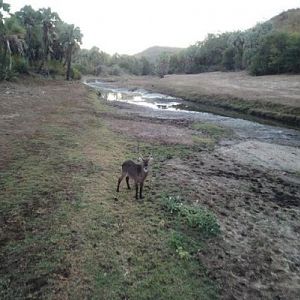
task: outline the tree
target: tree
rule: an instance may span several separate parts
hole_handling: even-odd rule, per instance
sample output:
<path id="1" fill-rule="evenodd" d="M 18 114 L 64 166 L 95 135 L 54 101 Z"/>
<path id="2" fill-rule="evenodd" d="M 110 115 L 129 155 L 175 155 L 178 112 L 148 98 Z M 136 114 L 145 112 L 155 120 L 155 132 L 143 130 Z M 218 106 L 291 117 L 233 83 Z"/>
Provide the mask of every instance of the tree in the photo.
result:
<path id="1" fill-rule="evenodd" d="M 75 27 L 72 23 L 71 25 L 65 23 L 63 24 L 64 30 L 62 36 L 62 44 L 65 49 L 66 63 L 67 67 L 66 74 L 66 80 L 70 80 L 71 74 L 71 70 L 72 56 L 75 50 L 77 50 L 82 41 L 82 35 L 80 31 L 79 27 Z"/>
<path id="2" fill-rule="evenodd" d="M 168 74 L 169 66 L 169 57 L 167 53 L 162 53 L 159 58 L 157 63 L 156 70 L 157 74 L 162 78 L 164 77 L 164 75 Z"/>
<path id="3" fill-rule="evenodd" d="M 294 33 L 289 36 L 289 41 L 287 46 L 286 55 L 286 64 L 287 72 L 298 73 L 300 73 L 300 34 L 298 33 Z"/>
<path id="4" fill-rule="evenodd" d="M 259 46 L 260 46 L 265 36 L 272 32 L 273 27 L 271 23 L 267 22 L 262 24 L 258 24 L 254 27 L 248 30 L 247 30 L 243 33 L 244 37 L 243 55 L 242 59 L 243 67 L 247 69 L 249 69 L 255 56 Z"/>
<path id="5" fill-rule="evenodd" d="M 15 15 L 18 19 L 20 24 L 23 26 L 26 32 L 25 35 L 25 44 L 26 42 L 25 55 L 30 63 L 34 63 L 34 61 L 41 60 L 43 53 L 43 47 L 42 43 L 43 43 L 42 20 L 42 16 L 40 12 L 35 10 L 30 6 L 24 6 L 21 10 L 15 13 Z"/>
<path id="6" fill-rule="evenodd" d="M 222 66 L 223 66 L 225 70 L 234 70 L 235 68 L 235 58 L 236 52 L 234 47 L 229 47 L 224 51 L 222 61 Z"/>
<path id="7" fill-rule="evenodd" d="M 43 71 L 42 70 L 45 64 L 49 59 L 49 54 L 52 50 L 53 41 L 55 37 L 55 31 L 56 25 L 60 19 L 57 13 L 53 12 L 52 12 L 50 8 L 44 9 L 46 8 L 43 8 L 39 10 L 39 11 L 42 21 L 42 34 L 43 38 L 42 39 L 43 52 L 42 61 L 39 68 L 39 71 Z"/>
<path id="8" fill-rule="evenodd" d="M 272 32 L 272 33 L 264 37 L 261 42 L 258 46 L 255 55 L 252 60 L 250 66 L 249 70 L 252 75 L 256 75 L 277 74 L 291 72 L 295 73 L 300 71 L 300 35 L 292 35 L 287 33 L 281 32 Z"/>
<path id="9" fill-rule="evenodd" d="M 0 47 L 2 59 L 1 60 L 1 73 L 0 75 L 1 79 L 7 79 L 12 73 L 12 54 L 22 54 L 24 47 L 24 39 L 23 39 L 25 31 L 20 25 L 16 17 L 12 15 L 8 18 L 4 18 L 4 14 L 9 14 L 9 5 L 1 0 L 0 5 Z"/>
<path id="10" fill-rule="evenodd" d="M 229 54 L 232 55 L 233 63 L 231 70 L 239 70 L 243 69 L 243 57 L 244 45 L 245 41 L 244 39 L 244 35 L 241 31 L 238 31 L 234 32 L 228 33 L 228 38 L 227 43 L 228 47 L 223 53 L 223 60 L 226 54 L 229 59 Z M 228 52 L 225 54 L 226 50 Z"/>
<path id="11" fill-rule="evenodd" d="M 151 63 L 146 59 L 148 58 L 143 57 L 141 58 L 142 70 L 142 75 L 148 75 L 153 73 L 153 67 Z"/>

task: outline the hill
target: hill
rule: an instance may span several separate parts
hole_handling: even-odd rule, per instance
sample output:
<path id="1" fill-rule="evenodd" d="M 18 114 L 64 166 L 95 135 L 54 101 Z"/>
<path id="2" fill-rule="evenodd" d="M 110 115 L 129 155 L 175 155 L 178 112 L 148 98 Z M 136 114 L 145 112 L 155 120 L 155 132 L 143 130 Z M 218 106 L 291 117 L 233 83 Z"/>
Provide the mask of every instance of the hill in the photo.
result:
<path id="1" fill-rule="evenodd" d="M 300 33 L 300 8 L 296 8 L 298 9 L 292 9 L 285 11 L 274 17 L 270 19 L 270 21 L 273 25 L 274 29 L 278 31 L 282 31 L 292 33 L 296 32 Z"/>
<path id="2" fill-rule="evenodd" d="M 185 48 L 169 47 L 158 46 L 154 46 L 149 48 L 148 48 L 141 52 L 134 55 L 135 57 L 139 58 L 143 57 L 147 58 L 150 62 L 154 63 L 159 57 L 162 53 L 167 53 L 172 54 L 180 51 L 184 49 Z"/>

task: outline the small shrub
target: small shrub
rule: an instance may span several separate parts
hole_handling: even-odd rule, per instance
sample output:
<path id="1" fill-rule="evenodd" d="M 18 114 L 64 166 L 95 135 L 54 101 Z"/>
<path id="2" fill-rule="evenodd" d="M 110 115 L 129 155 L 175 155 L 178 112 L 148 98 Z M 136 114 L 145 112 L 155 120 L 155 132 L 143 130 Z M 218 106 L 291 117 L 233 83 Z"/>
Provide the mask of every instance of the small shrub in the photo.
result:
<path id="1" fill-rule="evenodd" d="M 122 69 L 117 65 L 113 65 L 109 71 L 109 75 L 119 76 L 124 73 Z"/>
<path id="2" fill-rule="evenodd" d="M 71 71 L 71 78 L 75 80 L 80 80 L 81 78 L 81 73 L 77 68 L 73 67 Z"/>
<path id="3" fill-rule="evenodd" d="M 191 254 L 187 251 L 185 250 L 186 242 L 186 237 L 176 231 L 172 233 L 169 243 L 170 243 L 171 248 L 175 249 L 175 251 L 181 260 L 182 259 L 187 260 L 191 258 Z"/>
<path id="4" fill-rule="evenodd" d="M 80 64 L 73 64 L 73 68 L 77 69 L 81 74 L 91 74 L 92 72 L 93 71 L 89 70 L 87 66 Z M 97 75 L 96 73 L 95 75 Z"/>
<path id="5" fill-rule="evenodd" d="M 52 76 L 61 75 L 59 76 L 64 76 L 65 74 L 65 68 L 62 63 L 56 60 L 52 60 L 48 62 L 49 75 L 50 74 Z"/>
<path id="6" fill-rule="evenodd" d="M 187 206 L 183 206 L 184 210 L 183 214 L 187 222 L 190 227 L 198 228 L 203 232 L 208 234 L 209 235 L 215 235 L 218 233 L 220 229 L 218 223 L 217 225 L 216 217 L 210 212 L 206 210 L 199 207 Z"/>
<path id="7" fill-rule="evenodd" d="M 29 68 L 27 60 L 24 58 L 19 56 L 15 56 L 14 58 L 13 56 L 13 70 L 18 73 L 21 74 L 28 74 Z"/>
<path id="8" fill-rule="evenodd" d="M 8 81 L 16 79 L 17 74 L 13 67 L 10 71 L 9 69 L 9 65 L 10 61 L 8 55 L 5 57 L 3 53 L 1 53 L 1 48 L 0 51 L 0 80 L 8 80 Z"/>
<path id="9" fill-rule="evenodd" d="M 176 252 L 178 255 L 180 259 L 187 260 L 191 258 L 191 256 L 189 252 L 185 250 L 181 247 L 178 247 L 176 250 Z"/>
<path id="10" fill-rule="evenodd" d="M 162 204 L 163 208 L 167 210 L 170 213 L 175 214 L 182 218 L 189 227 L 196 228 L 205 236 L 215 236 L 220 232 L 220 228 L 215 216 L 207 210 L 198 206 L 185 204 L 179 196 L 173 197 L 175 196 L 167 196 L 162 199 Z"/>
<path id="11" fill-rule="evenodd" d="M 169 241 L 170 247 L 176 250 L 179 247 L 183 247 L 185 242 L 185 236 L 176 231 L 173 231 L 171 234 L 170 240 Z"/>

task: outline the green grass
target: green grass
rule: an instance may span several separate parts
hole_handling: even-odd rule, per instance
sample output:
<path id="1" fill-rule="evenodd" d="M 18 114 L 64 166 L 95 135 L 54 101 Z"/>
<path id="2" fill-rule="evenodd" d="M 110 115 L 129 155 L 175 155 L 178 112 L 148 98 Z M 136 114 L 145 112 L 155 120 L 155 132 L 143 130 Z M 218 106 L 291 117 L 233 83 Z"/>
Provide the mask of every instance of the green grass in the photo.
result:
<path id="1" fill-rule="evenodd" d="M 192 129 L 199 131 L 207 136 L 211 139 L 218 140 L 221 138 L 227 137 L 231 135 L 232 133 L 230 129 L 219 126 L 215 124 L 207 123 L 202 123 L 196 122 L 191 125 Z"/>
<path id="2" fill-rule="evenodd" d="M 63 127 L 50 127 L 46 126 L 40 130 L 38 135 L 24 142 L 16 142 L 14 150 L 15 158 L 9 169 L 0 173 L 1 202 L 0 207 L 1 215 L 4 219 L 4 235 L 1 253 L 5 259 L 2 263 L 1 272 L 1 285 L 0 294 L 2 298 L 13 299 L 20 297 L 39 297 L 50 292 L 49 283 L 53 278 L 67 272 L 68 265 L 64 260 L 68 250 L 71 234 L 66 222 L 70 210 L 74 210 L 80 202 L 85 181 L 92 174 L 98 173 L 102 169 L 81 156 L 74 142 L 75 138 Z"/>
<path id="3" fill-rule="evenodd" d="M 186 204 L 184 200 L 177 196 L 164 196 L 161 201 L 162 207 L 168 212 L 175 215 L 180 217 L 189 227 L 196 228 L 203 237 L 217 236 L 220 232 L 220 228 L 217 222 L 216 218 L 212 213 L 205 209 L 199 206 Z"/>
<path id="4" fill-rule="evenodd" d="M 24 142 L 14 142 L 14 161 L 0 175 L 1 201 L 0 206 L 1 214 L 4 218 L 3 225 L 4 238 L 1 247 L 1 265 L 0 298 L 7 299 L 30 298 L 41 298 L 54 299 L 59 298 L 80 299 L 192 299 L 216 299 L 218 295 L 217 286 L 206 276 L 206 270 L 196 256 L 197 251 L 203 244 L 207 243 L 205 235 L 199 234 L 199 220 L 189 219 L 189 214 L 197 216 L 192 210 L 180 214 L 181 219 L 175 218 L 161 206 L 158 195 L 148 187 L 161 184 L 154 178 L 149 178 L 146 184 L 144 201 L 134 201 L 134 193 L 122 186 L 119 194 L 115 192 L 120 166 L 126 158 L 136 159 L 136 154 L 132 152 L 136 144 L 135 140 L 112 132 L 101 118 L 101 113 L 111 110 L 92 93 L 87 100 L 90 110 L 73 118 L 68 106 L 55 115 L 55 119 L 65 121 L 44 124 L 33 137 Z M 186 157 L 203 148 L 198 145 L 194 147 L 178 146 L 155 146 L 145 143 L 141 147 L 143 154 L 151 152 L 155 156 L 154 171 L 159 174 L 162 162 L 171 158 Z M 73 127 L 74 118 L 80 120 L 78 126 Z M 168 193 L 168 188 L 160 186 L 160 191 Z M 71 118 L 73 122 L 67 122 Z"/>

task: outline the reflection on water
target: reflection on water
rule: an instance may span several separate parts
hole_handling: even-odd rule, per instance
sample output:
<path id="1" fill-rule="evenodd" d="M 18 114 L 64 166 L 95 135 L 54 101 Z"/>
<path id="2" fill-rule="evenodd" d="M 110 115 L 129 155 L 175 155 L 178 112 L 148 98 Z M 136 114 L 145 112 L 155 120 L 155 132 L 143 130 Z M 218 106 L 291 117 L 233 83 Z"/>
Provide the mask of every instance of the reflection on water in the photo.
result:
<path id="1" fill-rule="evenodd" d="M 195 104 L 188 103 L 188 105 L 181 99 L 158 93 L 152 93 L 142 89 L 132 90 L 115 88 L 108 83 L 106 83 L 95 80 L 95 81 L 86 83 L 90 86 L 96 89 L 103 99 L 110 101 L 118 101 L 136 105 L 143 107 L 151 108 L 150 116 L 177 118 L 182 118 L 189 119 L 194 121 L 209 122 L 222 126 L 233 129 L 240 137 L 252 139 L 256 139 L 268 142 L 290 145 L 300 147 L 300 131 L 280 127 L 267 125 L 252 121 L 241 119 L 237 117 L 230 117 L 206 112 L 194 106 Z M 142 114 L 148 114 L 145 110 Z"/>
<path id="2" fill-rule="evenodd" d="M 107 100 L 111 101 L 115 101 L 119 100 L 118 101 L 122 100 L 122 93 L 118 92 L 114 93 L 115 92 L 110 92 L 106 93 L 103 93 L 102 96 L 103 97 Z"/>
<path id="3" fill-rule="evenodd" d="M 172 101 L 176 98 L 165 95 L 155 93 L 147 93 L 142 91 L 138 92 L 131 92 L 129 93 L 111 90 L 112 91 L 100 91 L 101 97 L 109 101 L 120 101 L 141 106 L 145 106 L 149 108 L 167 110 L 176 110 L 181 108 L 176 108 L 181 102 Z"/>

